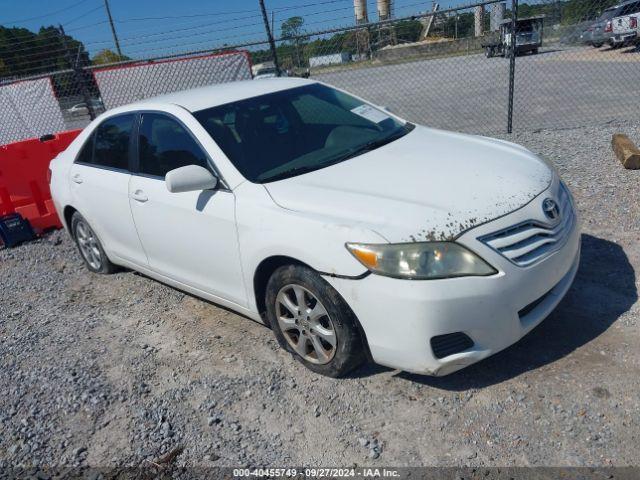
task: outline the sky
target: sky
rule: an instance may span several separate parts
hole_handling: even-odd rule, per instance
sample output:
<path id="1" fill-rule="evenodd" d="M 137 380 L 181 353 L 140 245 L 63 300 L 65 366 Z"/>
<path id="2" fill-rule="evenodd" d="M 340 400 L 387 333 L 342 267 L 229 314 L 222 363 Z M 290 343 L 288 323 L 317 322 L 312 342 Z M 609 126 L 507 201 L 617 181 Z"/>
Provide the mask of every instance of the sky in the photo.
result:
<path id="1" fill-rule="evenodd" d="M 165 55 L 217 48 L 261 40 L 265 38 L 263 21 L 257 0 L 108 0 L 123 54 L 135 58 L 151 58 Z M 0 0 L 0 25 L 24 27 L 36 32 L 41 26 L 62 24 L 66 33 L 81 41 L 92 55 L 103 49 L 115 50 L 114 40 L 108 23 L 104 0 Z M 270 17 L 272 11 L 275 21 L 275 34 L 279 35 L 281 22 L 290 16 L 302 16 L 305 21 L 305 28 L 308 32 L 353 25 L 353 0 L 264 0 Z M 432 0 L 395 0 L 394 10 L 397 18 L 432 9 Z M 439 0 L 441 9 L 472 2 L 461 0 Z M 376 18 L 375 0 L 368 0 L 369 19 L 373 22 Z"/>

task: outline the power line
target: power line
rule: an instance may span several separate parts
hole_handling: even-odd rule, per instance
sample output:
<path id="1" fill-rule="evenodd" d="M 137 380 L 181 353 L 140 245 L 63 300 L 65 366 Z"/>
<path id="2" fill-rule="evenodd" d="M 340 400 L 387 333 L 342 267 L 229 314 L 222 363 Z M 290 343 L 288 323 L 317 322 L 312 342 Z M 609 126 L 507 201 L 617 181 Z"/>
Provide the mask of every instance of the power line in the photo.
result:
<path id="1" fill-rule="evenodd" d="M 41 15 L 33 17 L 21 19 L 5 21 L 1 22 L 4 24 L 13 24 L 25 22 L 33 20 L 36 20 L 49 17 L 70 10 L 79 6 L 85 3 L 90 0 L 82 0 L 67 7 L 51 12 Z"/>
<path id="2" fill-rule="evenodd" d="M 165 36 L 168 34 L 173 34 L 181 32 L 190 31 L 192 37 L 196 37 L 210 34 L 247 28 L 258 26 L 262 24 L 260 21 L 235 25 L 220 29 L 211 30 L 212 26 L 218 24 L 229 23 L 228 20 L 221 20 L 214 22 L 207 22 L 206 24 L 194 25 L 184 28 L 175 29 L 167 31 L 157 32 L 141 35 L 134 35 L 121 39 L 127 47 L 136 47 L 156 43 L 166 42 L 183 38 L 183 36 Z M 42 56 L 41 45 L 38 45 L 39 39 L 32 39 L 15 46 L 23 46 L 29 43 L 37 44 L 24 48 L 14 49 L 13 52 L 23 52 L 23 58 Z M 247 31 L 246 33 L 200 41 L 177 45 L 177 46 L 194 44 L 201 44 L 206 42 L 232 38 L 236 38 L 251 35 Z M 326 9 L 308 13 L 304 17 L 309 17 L 326 13 L 335 13 L 346 10 L 352 7 L 340 7 L 342 8 Z M 304 22 L 308 26 L 320 24 L 324 24 L 350 18 L 350 16 L 340 16 L 313 22 Z M 89 42 L 81 42 L 87 47 L 109 44 L 111 41 L 106 39 Z M 255 16 L 241 17 L 235 20 L 253 19 Z M 59 32 L 47 32 L 55 37 Z M 207 30 L 199 32 L 195 32 L 195 30 L 207 28 Z M 164 37 L 145 40 L 154 37 L 162 36 Z M 160 48 L 164 49 L 172 47 L 169 46 Z"/>
<path id="3" fill-rule="evenodd" d="M 254 13 L 257 18 L 261 15 L 259 10 L 241 10 L 237 11 L 229 11 L 205 13 L 186 15 L 147 17 L 115 19 L 116 25 L 120 24 L 143 21 L 156 20 L 172 20 L 184 18 L 199 18 L 209 16 L 228 15 L 246 13 Z M 299 9 L 320 5 L 336 3 L 350 2 L 352 0 L 328 0 L 325 1 L 285 7 L 279 7 L 271 10 L 277 13 L 288 10 Z M 72 29 L 66 29 L 67 32 L 73 32 L 92 27 L 102 25 L 109 22 L 105 20 L 97 22 L 79 26 Z M 242 17 L 234 20 L 253 18 L 253 16 L 249 17 Z M 225 20 L 219 23 L 226 23 L 230 20 Z M 188 23 L 182 23 L 183 26 Z"/>
<path id="4" fill-rule="evenodd" d="M 116 23 L 124 23 L 140 21 L 157 20 L 170 20 L 182 18 L 196 18 L 208 16 L 227 15 L 231 15 L 247 13 L 255 13 L 256 15 L 260 15 L 260 10 L 254 9 L 249 10 L 225 11 L 183 15 L 177 15 L 153 17 L 145 17 L 122 19 L 116 21 Z M 299 5 L 275 8 L 273 10 L 277 12 L 327 4 L 338 3 L 343 3 L 351 0 L 327 0 L 323 1 Z"/>
<path id="5" fill-rule="evenodd" d="M 68 25 L 73 22 L 82 18 L 83 18 L 92 13 L 103 8 L 103 5 L 98 5 L 98 6 L 64 23 L 66 25 Z"/>

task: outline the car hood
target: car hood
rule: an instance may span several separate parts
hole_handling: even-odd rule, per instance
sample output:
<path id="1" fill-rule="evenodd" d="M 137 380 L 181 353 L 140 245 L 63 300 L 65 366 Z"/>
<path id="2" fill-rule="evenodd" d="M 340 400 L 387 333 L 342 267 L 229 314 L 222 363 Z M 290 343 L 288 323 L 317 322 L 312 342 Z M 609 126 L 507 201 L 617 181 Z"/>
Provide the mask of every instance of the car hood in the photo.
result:
<path id="1" fill-rule="evenodd" d="M 523 206 L 548 187 L 555 173 L 545 162 L 524 148 L 505 141 L 432 129 L 418 126 L 413 131 L 396 141 L 354 158 L 316 171 L 264 185 L 275 202 L 283 208 L 321 216 L 330 222 L 367 228 L 376 232 L 390 242 L 402 242 L 451 239 L 468 229 L 504 215 Z"/>

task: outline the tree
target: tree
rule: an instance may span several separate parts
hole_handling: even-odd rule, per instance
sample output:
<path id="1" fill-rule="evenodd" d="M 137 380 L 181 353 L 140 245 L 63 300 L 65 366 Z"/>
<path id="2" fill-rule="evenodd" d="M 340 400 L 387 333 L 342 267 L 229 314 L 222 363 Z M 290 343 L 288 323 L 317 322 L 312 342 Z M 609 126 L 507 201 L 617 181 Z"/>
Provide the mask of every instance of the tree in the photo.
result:
<path id="1" fill-rule="evenodd" d="M 7 66 L 6 66 L 4 62 L 0 57 L 0 77 L 9 75 L 9 70 Z"/>
<path id="2" fill-rule="evenodd" d="M 4 77 L 14 77 L 52 72 L 58 70 L 70 68 L 68 54 L 82 66 L 86 66 L 88 62 L 88 56 L 82 43 L 67 35 L 63 37 L 58 29 L 52 26 L 46 27 L 41 27 L 36 34 L 25 28 L 8 28 L 0 26 L 0 60 L 4 66 L 0 71 L 0 75 Z"/>
<path id="3" fill-rule="evenodd" d="M 100 51 L 93 57 L 92 62 L 93 65 L 99 65 L 115 63 L 125 61 L 131 60 L 131 58 L 124 55 L 119 55 L 111 50 L 107 49 L 104 49 Z"/>
<path id="4" fill-rule="evenodd" d="M 299 16 L 295 16 L 287 19 L 281 25 L 281 35 L 283 38 L 296 37 L 302 36 L 304 33 L 304 19 Z"/>
<path id="5" fill-rule="evenodd" d="M 621 3 L 616 0 L 597 0 L 586 2 L 583 0 L 569 0 L 566 2 L 560 2 L 564 7 L 562 11 L 562 24 L 575 24 L 583 21 L 596 19 L 601 14 L 603 10 L 611 6 Z"/>
<path id="6" fill-rule="evenodd" d="M 301 60 L 300 56 L 301 48 L 304 44 L 304 40 L 302 37 L 304 34 L 304 19 L 298 15 L 287 19 L 281 25 L 281 36 L 288 41 L 289 44 L 293 46 L 296 60 L 296 64 L 299 68 L 301 65 Z"/>
<path id="7" fill-rule="evenodd" d="M 396 36 L 399 42 L 403 43 L 412 42 L 416 42 L 420 40 L 420 36 L 423 29 L 423 25 L 417 20 L 410 19 L 397 22 L 391 27 L 395 29 Z"/>

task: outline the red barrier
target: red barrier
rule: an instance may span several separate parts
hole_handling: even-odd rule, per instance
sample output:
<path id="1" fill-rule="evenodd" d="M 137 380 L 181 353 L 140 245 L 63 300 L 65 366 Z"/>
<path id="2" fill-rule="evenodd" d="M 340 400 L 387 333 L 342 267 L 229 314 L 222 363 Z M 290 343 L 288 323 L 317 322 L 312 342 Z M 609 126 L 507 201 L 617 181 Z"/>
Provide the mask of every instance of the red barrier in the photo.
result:
<path id="1" fill-rule="evenodd" d="M 81 130 L 73 130 L 52 135 L 50 140 L 31 139 L 0 146 L 0 216 L 15 212 L 20 214 L 29 221 L 35 232 L 39 234 L 44 230 L 63 227 L 54 208 L 48 183 L 48 172 L 49 164 L 61 151 L 65 150 Z"/>

